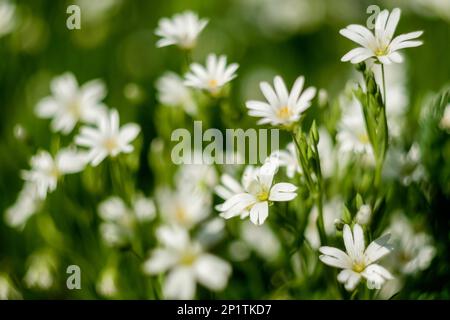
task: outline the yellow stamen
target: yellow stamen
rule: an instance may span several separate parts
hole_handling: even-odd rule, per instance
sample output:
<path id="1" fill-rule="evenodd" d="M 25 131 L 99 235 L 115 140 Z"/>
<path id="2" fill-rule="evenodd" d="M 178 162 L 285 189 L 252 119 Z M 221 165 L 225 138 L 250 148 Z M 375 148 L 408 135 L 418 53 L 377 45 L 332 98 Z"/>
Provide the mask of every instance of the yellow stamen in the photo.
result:
<path id="1" fill-rule="evenodd" d="M 361 143 L 366 144 L 370 142 L 369 139 L 368 135 L 365 133 L 361 133 L 359 134 L 358 135 L 358 139 Z"/>
<path id="2" fill-rule="evenodd" d="M 187 215 L 185 210 L 183 209 L 185 208 L 177 207 L 175 213 L 175 217 L 176 221 L 177 221 L 181 224 L 182 224 L 186 223 L 187 219 Z"/>
<path id="3" fill-rule="evenodd" d="M 109 138 L 104 141 L 104 147 L 110 152 L 111 152 L 117 148 L 118 146 L 117 140 L 113 138 Z"/>
<path id="4" fill-rule="evenodd" d="M 358 273 L 362 273 L 360 272 L 364 271 L 365 267 L 366 267 L 364 263 L 360 262 L 357 262 L 353 263 L 353 271 L 357 272 Z"/>
<path id="5" fill-rule="evenodd" d="M 208 87 L 209 85 L 210 89 L 216 89 L 218 85 L 218 81 L 215 79 L 210 79 L 208 82 Z"/>
<path id="6" fill-rule="evenodd" d="M 196 260 L 197 259 L 197 255 L 191 250 L 187 250 L 181 257 L 180 260 L 180 264 L 188 266 L 193 264 Z"/>
<path id="7" fill-rule="evenodd" d="M 257 199 L 260 201 L 267 201 L 269 197 L 269 192 L 267 190 L 264 190 L 260 191 L 257 195 Z"/>
<path id="8" fill-rule="evenodd" d="M 281 119 L 285 120 L 291 117 L 292 116 L 292 112 L 290 108 L 287 106 L 282 106 L 277 110 L 276 115 Z"/>

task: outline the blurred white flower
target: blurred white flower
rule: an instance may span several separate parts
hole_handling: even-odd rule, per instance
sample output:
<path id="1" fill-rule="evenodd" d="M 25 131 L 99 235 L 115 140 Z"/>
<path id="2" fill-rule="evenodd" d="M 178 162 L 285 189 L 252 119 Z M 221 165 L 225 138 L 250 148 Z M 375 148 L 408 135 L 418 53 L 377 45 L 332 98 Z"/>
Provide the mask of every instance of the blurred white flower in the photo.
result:
<path id="1" fill-rule="evenodd" d="M 167 72 L 158 79 L 156 83 L 156 87 L 158 91 L 157 97 L 161 104 L 174 107 L 181 107 L 189 114 L 194 115 L 197 111 L 197 107 L 192 95 L 190 89 L 186 87 L 182 78 L 175 73 L 171 72 Z"/>
<path id="2" fill-rule="evenodd" d="M 206 27 L 208 20 L 206 19 L 200 19 L 196 13 L 190 11 L 186 11 L 179 14 L 175 14 L 171 19 L 165 18 L 160 19 L 158 26 L 154 33 L 161 38 L 157 43 L 157 47 L 163 47 L 172 45 L 176 45 L 183 49 L 191 49 L 196 46 L 197 39 L 202 30 Z"/>
<path id="3" fill-rule="evenodd" d="M 188 230 L 175 226 L 164 226 L 157 230 L 157 237 L 162 247 L 153 250 L 150 257 L 143 266 L 144 272 L 151 275 L 156 275 L 162 273 L 168 272 L 163 285 L 163 289 L 164 297 L 168 299 L 193 299 L 195 296 L 197 282 L 209 289 L 215 291 L 223 290 L 226 286 L 232 270 L 229 263 L 211 254 L 205 252 L 199 243 L 190 240 Z"/>
<path id="4" fill-rule="evenodd" d="M 7 274 L 0 273 L 0 300 L 13 300 L 22 299 L 22 297 L 20 293 L 13 284 Z"/>
<path id="5" fill-rule="evenodd" d="M 191 64 L 190 71 L 186 75 L 184 84 L 187 86 L 208 91 L 211 95 L 219 95 L 222 87 L 232 80 L 237 76 L 235 73 L 239 66 L 237 63 L 233 63 L 227 66 L 227 59 L 225 55 L 218 56 L 214 54 L 209 54 L 206 61 L 206 67 L 196 63 Z"/>
<path id="6" fill-rule="evenodd" d="M 341 218 L 344 204 L 341 198 L 336 197 L 325 202 L 323 206 L 323 214 L 324 226 L 325 232 L 327 236 L 334 236 L 336 233 L 335 220 Z M 316 205 L 314 206 L 309 216 L 308 223 L 305 230 L 305 237 L 308 241 L 313 249 L 318 249 L 321 245 L 319 233 L 317 226 L 317 221 L 319 212 Z"/>
<path id="7" fill-rule="evenodd" d="M 151 221 L 156 217 L 156 209 L 154 201 L 152 199 L 148 198 L 141 194 L 138 194 L 138 195 L 134 197 L 132 205 L 133 205 L 133 211 L 138 221 L 142 222 Z"/>
<path id="8" fill-rule="evenodd" d="M 249 211 L 250 220 L 257 225 L 262 225 L 268 216 L 269 210 L 269 202 L 282 201 L 292 201 L 296 196 L 297 187 L 289 183 L 278 183 L 273 186 L 273 180 L 277 167 L 274 163 L 269 161 L 259 168 L 256 174 L 252 176 L 250 181 L 247 181 L 243 187 L 245 191 L 234 195 L 215 208 L 220 211 L 223 218 L 228 219 L 240 215 L 245 211 Z"/>
<path id="9" fill-rule="evenodd" d="M 96 284 L 96 288 L 97 292 L 103 296 L 111 298 L 115 296 L 118 292 L 118 288 L 117 281 L 118 276 L 116 268 L 112 267 L 107 267 L 102 271 L 98 280 Z"/>
<path id="10" fill-rule="evenodd" d="M 403 57 L 397 51 L 404 48 L 415 47 L 422 45 L 423 41 L 412 40 L 422 35 L 423 31 L 418 31 L 400 35 L 394 38 L 393 37 L 400 18 L 401 10 L 395 7 L 390 14 L 388 10 L 381 11 L 378 15 L 375 22 L 375 34 L 364 26 L 352 24 L 340 30 L 340 34 L 362 46 L 352 50 L 342 57 L 342 61 L 349 61 L 355 65 L 370 58 L 374 58 L 379 62 L 383 64 L 400 63 L 403 61 Z"/>
<path id="11" fill-rule="evenodd" d="M 293 141 L 286 146 L 285 150 L 278 150 L 273 152 L 270 156 L 270 158 L 277 162 L 280 167 L 286 167 L 286 173 L 287 177 L 292 179 L 296 173 L 301 174 L 302 170 L 298 162 L 297 152 Z"/>
<path id="12" fill-rule="evenodd" d="M 241 223 L 241 236 L 247 245 L 249 247 L 257 253 L 258 255 L 267 260 L 273 260 L 279 255 L 281 247 L 280 243 L 278 239 L 268 225 L 257 226 L 252 223 L 248 222 Z"/>
<path id="13" fill-rule="evenodd" d="M 267 124 L 289 126 L 298 121 L 304 111 L 310 107 L 311 101 L 314 97 L 316 93 L 316 89 L 314 87 L 310 87 L 302 92 L 304 85 L 304 77 L 302 76 L 297 78 L 290 93 L 287 88 L 283 80 L 279 75 L 274 78 L 274 88 L 268 82 L 260 82 L 260 88 L 267 101 L 268 102 L 256 101 L 252 100 L 246 102 L 246 105 L 249 110 L 249 116 L 259 117 L 263 118 L 257 122 L 260 124 Z"/>
<path id="14" fill-rule="evenodd" d="M 57 268 L 55 257 L 51 253 L 47 252 L 37 252 L 30 257 L 28 263 L 29 265 L 26 273 L 24 277 L 24 282 L 28 288 L 37 288 L 43 290 L 47 290 L 51 288 L 54 283 L 54 274 Z"/>
<path id="15" fill-rule="evenodd" d="M 78 122 L 88 123 L 92 123 L 96 121 L 100 115 L 104 114 L 106 107 L 100 102 L 106 97 L 106 89 L 104 83 L 99 80 L 93 80 L 86 83 L 80 88 L 75 77 L 72 73 L 66 73 L 55 78 L 51 82 L 50 87 L 52 95 L 41 100 L 37 105 L 35 111 L 36 115 L 41 118 L 52 118 L 51 127 L 54 132 L 61 132 L 64 134 L 70 134 Z"/>
<path id="16" fill-rule="evenodd" d="M 29 218 L 37 212 L 42 201 L 36 197 L 35 186 L 31 183 L 25 183 L 17 198 L 16 202 L 6 210 L 5 215 L 5 223 L 11 227 L 20 229 L 24 227 Z"/>
<path id="17" fill-rule="evenodd" d="M 354 98 L 348 107 L 346 106 L 339 124 L 338 125 L 338 130 L 336 138 L 338 142 L 338 146 L 340 154 L 356 153 L 367 157 L 369 161 L 373 159 L 373 151 L 364 121 L 364 117 L 359 103 Z"/>
<path id="18" fill-rule="evenodd" d="M 425 169 L 421 163 L 421 155 L 420 148 L 415 142 L 406 154 L 400 148 L 393 146 L 390 147 L 387 154 L 385 164 L 383 168 L 383 176 L 387 178 L 396 179 L 400 181 L 405 186 L 407 186 L 414 182 L 418 182 L 426 178 L 426 173 Z"/>
<path id="19" fill-rule="evenodd" d="M 331 137 L 328 131 L 325 127 L 320 127 L 318 131 L 319 131 L 319 136 L 320 138 L 318 144 L 318 150 L 320 157 L 322 175 L 325 179 L 331 177 L 343 159 L 342 155 L 338 154 L 337 149 L 335 147 Z"/>
<path id="20" fill-rule="evenodd" d="M 15 10 L 16 12 L 16 6 L 8 1 L 1 1 L 0 4 L 0 38 L 8 34 L 13 31 L 14 28 L 16 23 Z"/>
<path id="21" fill-rule="evenodd" d="M 179 188 L 174 191 L 168 188 L 162 188 L 156 191 L 156 199 L 160 212 L 164 221 L 170 225 L 174 224 L 186 228 L 191 228 L 207 218 L 210 214 L 211 196 L 203 193 L 192 193 L 189 189 Z"/>
<path id="22" fill-rule="evenodd" d="M 409 275 L 427 269 L 436 254 L 436 250 L 431 236 L 424 232 L 415 230 L 414 227 L 408 218 L 404 214 L 398 213 L 392 217 L 388 230 L 392 235 L 392 239 L 395 249 L 388 262 L 390 262 L 393 268 L 399 269 L 402 274 Z"/>
<path id="23" fill-rule="evenodd" d="M 77 173 L 83 170 L 86 164 L 85 156 L 74 150 L 69 148 L 60 150 L 54 158 L 46 151 L 40 151 L 30 159 L 31 170 L 23 171 L 22 174 L 23 179 L 33 187 L 37 197 L 41 199 L 45 199 L 48 193 L 52 192 L 56 189 L 58 181 L 63 175 Z"/>
<path id="24" fill-rule="evenodd" d="M 355 217 L 355 220 L 357 224 L 362 225 L 367 225 L 370 221 L 372 214 L 372 210 L 370 206 L 371 205 L 363 204 L 359 209 Z"/>
<path id="25" fill-rule="evenodd" d="M 213 165 L 203 164 L 186 164 L 181 167 L 177 172 L 175 178 L 176 183 L 179 188 L 194 193 L 207 194 L 205 195 L 211 194 L 212 191 L 217 182 L 218 179 L 216 170 Z"/>
<path id="26" fill-rule="evenodd" d="M 342 269 L 337 278 L 339 282 L 343 283 L 348 291 L 353 291 L 364 277 L 367 281 L 367 287 L 370 289 L 380 289 L 384 282 L 393 278 L 390 272 L 383 267 L 375 263 L 380 259 L 392 251 L 392 247 L 387 244 L 390 237 L 389 233 L 375 240 L 366 248 L 364 236 L 361 226 L 355 224 L 353 228 L 353 234 L 349 225 L 345 225 L 343 231 L 343 237 L 345 246 L 347 253 L 339 249 L 333 247 L 323 246 L 319 250 L 322 254 L 319 258 L 324 263 L 330 266 Z"/>
<path id="27" fill-rule="evenodd" d="M 440 122 L 440 127 L 445 130 L 450 131 L 450 102 L 446 107 L 444 111 L 443 117 L 442 118 Z"/>
<path id="28" fill-rule="evenodd" d="M 145 222 L 153 220 L 157 214 L 153 200 L 142 195 L 143 194 L 139 194 L 132 199 L 132 208 L 129 208 L 123 200 L 116 196 L 110 197 L 99 204 L 98 209 L 98 213 L 103 221 L 100 227 L 100 232 L 105 242 L 109 245 L 113 246 L 126 244 L 132 235 L 135 226 L 137 222 Z"/>
<path id="29" fill-rule="evenodd" d="M 81 8 L 83 17 L 83 22 L 85 21 L 89 23 L 99 23 L 100 21 L 104 21 L 103 18 L 107 17 L 111 12 L 121 4 L 121 0 L 98 0 L 94 1 L 88 0 L 76 0 L 75 3 Z"/>
<path id="30" fill-rule="evenodd" d="M 134 149 L 132 142 L 138 135 L 140 131 L 140 127 L 134 123 L 130 123 L 119 128 L 119 113 L 114 109 L 108 113 L 104 113 L 97 121 L 97 127 L 82 127 L 79 134 L 75 138 L 76 144 L 90 149 L 87 155 L 87 161 L 91 163 L 94 166 L 98 166 L 107 156 L 115 157 L 122 153 L 131 153 Z"/>

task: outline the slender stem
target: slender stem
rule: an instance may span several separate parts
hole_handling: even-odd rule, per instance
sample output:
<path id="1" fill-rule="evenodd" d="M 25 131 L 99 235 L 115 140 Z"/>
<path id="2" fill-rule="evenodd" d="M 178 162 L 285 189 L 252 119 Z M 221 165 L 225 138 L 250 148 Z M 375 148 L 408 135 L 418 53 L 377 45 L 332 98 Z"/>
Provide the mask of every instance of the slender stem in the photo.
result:
<path id="1" fill-rule="evenodd" d="M 318 216 L 317 225 L 321 242 L 323 244 L 327 243 L 326 235 L 324 227 L 323 210 L 322 184 L 322 178 L 320 166 L 319 162 L 318 167 L 319 172 L 316 173 L 317 177 L 317 182 L 318 183 L 314 184 L 309 166 L 308 166 L 306 158 L 298 141 L 294 132 L 292 132 L 292 137 L 297 149 L 298 155 L 302 169 L 310 190 L 313 193 L 319 213 Z M 317 147 L 314 143 L 315 152 L 318 156 Z"/>
<path id="2" fill-rule="evenodd" d="M 383 91 L 383 97 L 384 105 L 384 109 L 386 109 L 387 104 L 386 99 L 387 101 L 386 96 L 386 88 L 385 77 L 385 73 L 384 64 L 381 64 L 382 79 Z"/>

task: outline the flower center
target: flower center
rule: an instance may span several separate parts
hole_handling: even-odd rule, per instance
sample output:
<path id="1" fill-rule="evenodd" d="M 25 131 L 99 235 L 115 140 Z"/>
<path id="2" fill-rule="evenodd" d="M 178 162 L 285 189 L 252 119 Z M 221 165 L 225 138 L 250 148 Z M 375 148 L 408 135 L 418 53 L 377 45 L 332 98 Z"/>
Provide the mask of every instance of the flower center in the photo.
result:
<path id="1" fill-rule="evenodd" d="M 353 263 L 353 271 L 357 272 L 358 273 L 362 273 L 360 272 L 364 271 L 365 267 L 366 267 L 364 263 L 362 262 L 357 262 Z"/>
<path id="2" fill-rule="evenodd" d="M 191 250 L 187 250 L 187 251 L 183 253 L 180 259 L 180 264 L 188 266 L 192 265 L 195 261 L 196 261 L 197 257 L 196 253 Z"/>
<path id="3" fill-rule="evenodd" d="M 118 148 L 118 144 L 116 139 L 112 138 L 109 138 L 104 141 L 104 146 L 110 153 L 114 151 L 114 150 Z"/>
<path id="4" fill-rule="evenodd" d="M 276 115 L 281 119 L 285 120 L 291 117 L 292 115 L 291 109 L 287 106 L 283 106 L 277 109 Z"/>
<path id="5" fill-rule="evenodd" d="M 218 85 L 218 81 L 215 79 L 210 79 L 208 82 L 208 86 L 209 86 L 211 90 L 217 89 Z"/>
<path id="6" fill-rule="evenodd" d="M 75 98 L 68 104 L 68 113 L 72 115 L 73 117 L 78 119 L 79 118 L 81 117 L 81 108 L 79 100 Z"/>
<path id="7" fill-rule="evenodd" d="M 378 56 L 383 56 L 387 54 L 388 52 L 388 47 L 386 46 L 382 47 L 380 47 L 375 51 L 375 55 Z"/>
<path id="8" fill-rule="evenodd" d="M 260 201 L 267 201 L 269 197 L 269 192 L 265 189 L 261 190 L 257 195 L 257 199 Z"/>
<path id="9" fill-rule="evenodd" d="M 187 215 L 185 209 L 181 207 L 177 207 L 175 213 L 175 217 L 176 221 L 182 224 L 186 223 L 187 219 Z"/>
<path id="10" fill-rule="evenodd" d="M 368 144 L 370 142 L 369 139 L 368 135 L 365 133 L 360 133 L 359 135 L 358 133 L 358 137 L 357 135 L 359 141 L 364 144 Z"/>

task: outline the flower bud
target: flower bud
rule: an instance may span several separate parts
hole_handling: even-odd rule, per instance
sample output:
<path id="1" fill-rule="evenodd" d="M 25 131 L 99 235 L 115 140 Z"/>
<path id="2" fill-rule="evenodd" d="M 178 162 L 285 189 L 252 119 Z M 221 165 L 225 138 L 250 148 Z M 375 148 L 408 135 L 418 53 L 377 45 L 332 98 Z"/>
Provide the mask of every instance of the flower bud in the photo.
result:
<path id="1" fill-rule="evenodd" d="M 364 225 L 369 224 L 372 213 L 372 211 L 369 205 L 362 205 L 356 215 L 355 219 L 356 223 L 361 224 L 359 225 Z"/>

